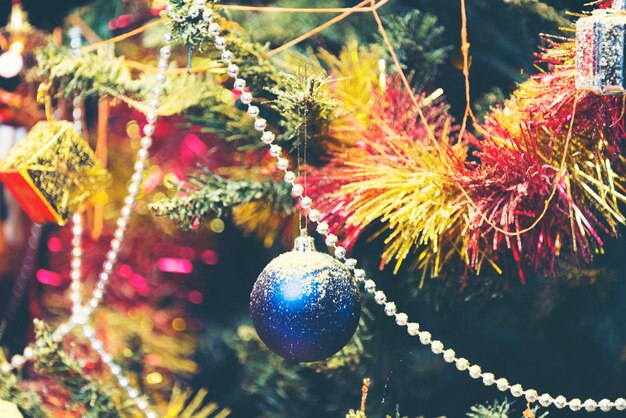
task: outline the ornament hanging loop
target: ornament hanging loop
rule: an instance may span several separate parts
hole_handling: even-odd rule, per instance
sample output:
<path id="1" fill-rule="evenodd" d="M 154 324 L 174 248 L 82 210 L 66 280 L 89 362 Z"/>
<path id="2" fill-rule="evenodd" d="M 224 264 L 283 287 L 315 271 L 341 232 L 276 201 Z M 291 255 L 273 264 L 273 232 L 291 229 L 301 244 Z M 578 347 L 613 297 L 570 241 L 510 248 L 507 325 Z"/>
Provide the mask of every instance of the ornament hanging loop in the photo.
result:
<path id="1" fill-rule="evenodd" d="M 52 108 L 52 99 L 50 93 L 51 83 L 41 83 L 38 89 L 37 94 L 37 99 L 38 103 L 43 104 L 45 109 L 46 120 L 50 122 L 54 121 L 54 116 Z"/>
<path id="2" fill-rule="evenodd" d="M 306 252 L 315 251 L 315 245 L 313 237 L 308 236 L 308 231 L 305 229 L 301 229 L 301 235 L 295 239 L 294 247 L 294 251 L 299 252 Z"/>

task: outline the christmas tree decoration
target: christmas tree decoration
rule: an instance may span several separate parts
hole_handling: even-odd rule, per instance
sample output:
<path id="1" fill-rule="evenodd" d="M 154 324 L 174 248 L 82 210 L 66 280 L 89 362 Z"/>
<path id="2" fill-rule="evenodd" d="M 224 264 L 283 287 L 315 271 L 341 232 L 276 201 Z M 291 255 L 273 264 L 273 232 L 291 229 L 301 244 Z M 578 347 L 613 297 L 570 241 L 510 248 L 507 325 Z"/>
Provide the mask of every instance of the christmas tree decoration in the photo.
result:
<path id="1" fill-rule="evenodd" d="M 359 290 L 348 268 L 331 256 L 315 251 L 314 239 L 303 234 L 296 239 L 293 251 L 282 254 L 267 265 L 255 283 L 250 298 L 250 312 L 253 323 L 261 340 L 274 352 L 287 359 L 302 362 L 318 361 L 333 355 L 346 345 L 353 335 L 358 325 L 361 310 Z"/>
<path id="2" fill-rule="evenodd" d="M 99 163 L 89 145 L 74 130 L 71 122 L 39 122 L 27 135 L 24 140 L 14 147 L 0 165 L 0 179 L 11 191 L 22 207 L 34 222 L 65 224 L 72 213 L 76 211 L 96 193 L 108 179 L 108 173 Z"/>
<path id="3" fill-rule="evenodd" d="M 600 95 L 615 94 L 621 95 L 626 93 L 626 75 L 624 68 L 626 61 L 626 2 L 622 0 L 614 0 L 611 8 L 595 10 L 591 16 L 579 19 L 576 24 L 576 89 L 583 91 L 589 91 Z"/>
<path id="4" fill-rule="evenodd" d="M 4 401 L 0 401 L 0 416 L 1 416 L 5 418 L 23 418 L 23 416 L 16 405 L 12 403 Z"/>

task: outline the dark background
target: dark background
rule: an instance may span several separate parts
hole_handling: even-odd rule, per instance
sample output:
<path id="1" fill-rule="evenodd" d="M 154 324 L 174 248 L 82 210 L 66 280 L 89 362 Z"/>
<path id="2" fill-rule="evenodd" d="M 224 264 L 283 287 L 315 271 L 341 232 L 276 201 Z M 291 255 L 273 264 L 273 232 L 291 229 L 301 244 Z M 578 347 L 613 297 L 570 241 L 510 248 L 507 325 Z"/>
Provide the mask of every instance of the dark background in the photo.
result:
<path id="1" fill-rule="evenodd" d="M 620 239 L 609 242 L 606 254 L 587 270 L 568 270 L 566 277 L 552 278 L 534 277 L 523 287 L 515 278 L 475 279 L 463 294 L 455 281 L 427 283 L 425 290 L 415 291 L 417 279 L 407 272 L 402 282 L 387 272 L 380 273 L 378 279 L 390 296 L 406 299 L 401 305 L 411 317 L 418 317 L 425 328 L 470 360 L 525 386 L 541 384 L 538 390 L 573 397 L 614 398 L 626 395 L 626 368 L 624 350 L 626 339 L 626 281 L 624 264 L 625 242 Z M 368 301 L 368 305 L 376 317 L 375 368 L 363 371 L 375 381 L 370 397 L 371 417 L 393 412 L 397 403 L 405 415 L 461 417 L 472 404 L 504 397 L 492 387 L 487 389 L 435 358 L 414 339 L 409 339 Z M 469 35 L 472 46 L 472 85 L 474 97 L 479 98 L 497 88 L 507 93 L 533 71 L 533 55 L 541 41 L 538 34 L 542 32 L 559 33 L 557 28 L 498 0 L 468 0 Z M 258 272 L 279 250 L 269 253 L 256 242 L 233 235 L 224 246 L 225 256 L 219 269 L 209 274 L 222 278 L 211 287 L 206 307 L 208 328 L 225 329 L 246 316 L 249 290 Z M 443 87 L 456 115 L 463 110 L 463 80 L 457 65 L 460 22 L 458 0 L 416 1 L 392 1 L 387 8 L 397 14 L 418 7 L 436 15 L 446 29 L 445 41 L 456 48 L 434 84 Z M 198 358 L 204 359 L 205 373 L 198 378 L 198 385 L 209 386 L 212 394 L 227 403 L 237 404 L 238 388 L 241 376 L 232 356 L 218 357 L 220 347 L 214 335 L 208 335 Z M 62 23 L 69 10 L 87 1 L 23 0 L 33 24 L 48 30 Z M 585 1 L 545 1 L 560 10 L 582 11 Z M 356 256 L 374 266 L 378 259 L 363 245 L 356 249 Z M 240 405 L 233 416 L 254 417 L 254 410 Z M 1 0 L 0 19 L 4 21 L 10 7 L 9 0 Z M 550 417 L 570 417 L 572 412 L 551 410 Z M 355 407 L 359 405 L 357 388 L 349 401 Z M 339 417 L 347 411 L 336 410 L 331 413 L 316 415 Z M 331 398 L 320 385 L 320 399 Z M 311 43 L 328 45 L 328 40 L 313 39 Z M 601 280 L 589 283 L 589 272 Z M 618 416 L 599 412 L 593 416 Z"/>

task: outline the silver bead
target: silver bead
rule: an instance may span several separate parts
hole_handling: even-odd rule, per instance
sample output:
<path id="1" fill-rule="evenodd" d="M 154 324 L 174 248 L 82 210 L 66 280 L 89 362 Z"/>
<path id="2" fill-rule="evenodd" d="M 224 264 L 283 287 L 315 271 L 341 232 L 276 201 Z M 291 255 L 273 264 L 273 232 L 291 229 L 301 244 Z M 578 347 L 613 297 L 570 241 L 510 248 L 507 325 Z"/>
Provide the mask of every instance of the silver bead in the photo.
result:
<path id="1" fill-rule="evenodd" d="M 200 14 L 200 12 L 198 9 L 198 8 L 193 7 L 189 9 L 189 17 L 191 17 L 193 19 L 197 18 Z"/>
<path id="2" fill-rule="evenodd" d="M 133 399 L 137 398 L 139 395 L 138 391 L 136 389 L 130 388 L 132 389 L 128 389 L 127 392 L 130 398 Z"/>
<path id="3" fill-rule="evenodd" d="M 396 320 L 396 324 L 399 326 L 406 326 L 408 322 L 408 315 L 405 313 L 397 313 L 395 316 Z"/>
<path id="4" fill-rule="evenodd" d="M 292 196 L 297 197 L 301 197 L 304 192 L 304 187 L 300 184 L 293 184 L 291 192 Z"/>
<path id="5" fill-rule="evenodd" d="M 167 32 L 164 36 L 163 40 L 167 43 L 171 43 L 173 39 L 173 36 L 171 32 Z"/>
<path id="6" fill-rule="evenodd" d="M 226 39 L 223 37 L 216 37 L 214 44 L 215 44 L 216 49 L 220 50 L 221 51 L 225 49 L 226 45 Z"/>
<path id="7" fill-rule="evenodd" d="M 426 331 L 423 331 L 419 333 L 419 337 L 421 344 L 426 345 L 430 344 L 432 336 L 431 336 L 430 332 Z"/>
<path id="8" fill-rule="evenodd" d="M 236 64 L 232 64 L 231 62 L 227 68 L 227 73 L 229 77 L 234 78 L 239 74 L 239 68 Z M 235 88 L 239 90 L 236 86 Z"/>
<path id="9" fill-rule="evenodd" d="M 271 156 L 276 157 L 278 157 L 280 154 L 282 150 L 282 149 L 280 146 L 273 144 L 270 148 L 269 152 Z"/>
<path id="10" fill-rule="evenodd" d="M 158 99 L 151 99 L 148 104 L 151 109 L 156 110 L 160 107 L 160 103 Z"/>
<path id="11" fill-rule="evenodd" d="M 499 390 L 503 392 L 508 390 L 509 386 L 507 379 L 503 378 L 498 378 L 495 383 L 498 389 Z"/>
<path id="12" fill-rule="evenodd" d="M 407 332 L 410 336 L 414 336 L 418 335 L 419 331 L 419 324 L 415 323 L 408 323 L 407 326 Z"/>
<path id="13" fill-rule="evenodd" d="M 121 240 L 123 239 L 125 234 L 125 230 L 121 228 L 117 228 L 114 233 L 114 237 Z"/>
<path id="14" fill-rule="evenodd" d="M 372 280 L 367 280 L 365 283 L 364 287 L 367 292 L 370 293 L 374 293 L 376 289 L 376 285 L 374 281 Z"/>
<path id="15" fill-rule="evenodd" d="M 247 112 L 249 116 L 255 118 L 259 116 L 260 112 L 260 111 L 259 107 L 255 106 L 251 105 L 253 106 L 249 106 Z"/>
<path id="16" fill-rule="evenodd" d="M 345 248 L 341 246 L 337 246 L 335 249 L 334 254 L 336 258 L 340 259 L 344 259 L 346 255 L 346 250 Z"/>
<path id="17" fill-rule="evenodd" d="M 222 53 L 221 58 L 222 62 L 226 64 L 230 63 L 231 62 L 233 58 L 233 54 L 232 52 L 228 50 L 224 50 Z"/>
<path id="18" fill-rule="evenodd" d="M 150 136 L 154 135 L 155 131 L 155 126 L 152 124 L 146 124 L 143 129 L 144 135 L 149 136 Z"/>
<path id="19" fill-rule="evenodd" d="M 24 349 L 24 353 L 23 354 L 24 358 L 28 360 L 33 358 L 35 353 L 33 348 L 29 346 L 28 346 Z"/>
<path id="20" fill-rule="evenodd" d="M 456 361 L 456 368 L 460 371 L 464 371 L 468 369 L 469 365 L 469 363 L 467 359 L 461 358 Z"/>
<path id="21" fill-rule="evenodd" d="M 137 158 L 141 160 L 145 160 L 147 159 L 149 155 L 149 151 L 147 149 L 141 148 L 137 151 Z"/>
<path id="22" fill-rule="evenodd" d="M 140 186 L 134 183 L 133 183 L 129 185 L 128 189 L 128 193 L 131 195 L 136 196 L 139 194 L 140 190 Z"/>
<path id="23" fill-rule="evenodd" d="M 110 276 L 109 273 L 103 272 L 102 271 L 99 275 L 99 280 L 103 282 L 108 282 L 110 280 Z"/>
<path id="24" fill-rule="evenodd" d="M 612 405 L 609 399 L 602 399 L 598 404 L 599 407 L 602 412 L 608 412 L 612 409 Z"/>
<path id="25" fill-rule="evenodd" d="M 379 290 L 375 292 L 374 298 L 377 304 L 381 305 L 385 303 L 386 301 L 386 296 L 384 292 Z"/>
<path id="26" fill-rule="evenodd" d="M 258 119 L 254 121 L 254 128 L 258 131 L 263 131 L 265 130 L 267 126 L 267 122 L 265 119 L 261 118 Z"/>
<path id="27" fill-rule="evenodd" d="M 167 69 L 169 66 L 168 60 L 162 58 L 158 60 L 157 66 L 161 71 L 167 70 Z M 156 96 L 160 95 L 161 90 L 157 93 L 154 92 L 154 89 L 153 92 Z"/>
<path id="28" fill-rule="evenodd" d="M 112 262 L 111 261 L 107 261 L 103 263 L 103 270 L 106 272 L 112 272 L 114 266 Z"/>
<path id="29" fill-rule="evenodd" d="M 622 398 L 617 398 L 614 403 L 616 410 L 621 411 L 626 410 L 626 399 Z"/>
<path id="30" fill-rule="evenodd" d="M 14 355 L 11 359 L 11 365 L 16 368 L 18 368 L 24 365 L 26 361 L 23 356 L 19 355 Z"/>
<path id="31" fill-rule="evenodd" d="M 538 398 L 538 394 L 536 390 L 532 389 L 528 389 L 530 390 L 526 390 L 525 394 L 525 398 L 527 402 L 532 403 L 536 402 Z"/>
<path id="32" fill-rule="evenodd" d="M 469 369 L 469 374 L 471 378 L 476 379 L 480 378 L 481 376 L 481 370 L 480 366 L 476 365 L 472 365 Z"/>
<path id="33" fill-rule="evenodd" d="M 235 90 L 242 91 L 245 89 L 246 83 L 244 79 L 237 79 L 234 81 L 234 85 L 233 87 Z"/>
<path id="34" fill-rule="evenodd" d="M 218 36 L 220 32 L 220 28 L 221 29 L 219 24 L 215 22 L 211 22 L 209 25 L 208 32 L 210 36 Z"/>
<path id="35" fill-rule="evenodd" d="M 442 342 L 437 340 L 438 341 L 433 341 L 431 344 L 431 351 L 435 354 L 440 354 L 443 352 L 444 348 L 444 346 Z"/>
<path id="36" fill-rule="evenodd" d="M 0 365 L 0 372 L 2 372 L 4 374 L 9 374 L 13 369 L 13 368 L 9 363 L 5 362 Z"/>
<path id="37" fill-rule="evenodd" d="M 119 383 L 121 387 L 125 388 L 129 386 L 130 382 L 129 381 L 126 377 L 121 377 L 118 379 L 118 383 Z"/>
<path id="38" fill-rule="evenodd" d="M 328 234 L 325 240 L 326 245 L 330 247 L 332 247 L 336 245 L 338 241 L 338 239 L 336 235 L 332 234 Z"/>
<path id="39" fill-rule="evenodd" d="M 252 103 L 253 99 L 253 97 L 251 93 L 249 92 L 245 92 L 241 95 L 240 99 L 242 103 L 246 105 L 250 105 Z"/>
<path id="40" fill-rule="evenodd" d="M 361 269 L 355 269 L 354 272 L 355 279 L 358 281 L 361 281 L 365 279 L 366 273 L 365 275 L 365 270 Z"/>
<path id="41" fill-rule="evenodd" d="M 312 204 L 312 200 L 310 197 L 306 196 L 301 199 L 300 204 L 304 209 L 308 209 L 310 208 Z"/>
<path id="42" fill-rule="evenodd" d="M 137 407 L 141 410 L 146 410 L 148 406 L 148 404 L 145 399 L 141 399 L 137 401 Z"/>
<path id="43" fill-rule="evenodd" d="M 452 349 L 448 349 L 443 352 L 443 358 L 445 362 L 450 363 L 454 362 L 456 354 L 454 350 Z"/>
<path id="44" fill-rule="evenodd" d="M 171 56 L 171 50 L 169 46 L 163 46 L 160 50 L 160 57 L 164 59 L 169 59 Z"/>
<path id="45" fill-rule="evenodd" d="M 552 399 L 551 395 L 545 393 L 541 395 L 538 400 L 540 405 L 546 408 L 550 406 L 551 405 L 553 400 Z"/>
<path id="46" fill-rule="evenodd" d="M 561 395 L 558 395 L 554 400 L 554 404 L 558 409 L 562 409 L 566 407 L 567 403 L 567 401 L 565 397 Z"/>
<path id="47" fill-rule="evenodd" d="M 148 122 L 149 123 L 154 123 L 158 120 L 158 116 L 155 111 L 151 111 L 146 114 L 146 119 Z"/>
<path id="48" fill-rule="evenodd" d="M 151 137 L 149 136 L 143 136 L 141 140 L 141 146 L 145 148 L 150 148 L 152 145 L 153 141 Z"/>
<path id="49" fill-rule="evenodd" d="M 288 160 L 284 158 L 279 158 L 276 164 L 276 165 L 279 170 L 285 170 L 288 168 L 289 164 Z"/>
<path id="50" fill-rule="evenodd" d="M 124 206 L 121 211 L 121 216 L 125 218 L 129 218 L 132 214 L 132 208 L 128 206 Z M 118 241 L 119 243 L 119 240 Z"/>
<path id="51" fill-rule="evenodd" d="M 353 258 L 348 258 L 350 259 L 346 259 L 344 265 L 345 263 L 346 268 L 347 268 L 350 270 L 356 269 L 355 268 L 357 264 L 357 260 Z M 357 279 L 358 280 L 363 280 L 364 277 L 360 278 L 362 279 Z M 356 275 L 355 278 L 356 279 Z"/>
<path id="52" fill-rule="evenodd" d="M 135 172 L 131 177 L 131 182 L 139 184 L 143 182 L 143 177 L 142 173 Z"/>
<path id="53" fill-rule="evenodd" d="M 394 316 L 396 313 L 396 304 L 393 302 L 387 302 L 384 307 L 384 311 L 387 316 Z"/>
<path id="54" fill-rule="evenodd" d="M 575 412 L 580 410 L 582 408 L 582 404 L 580 399 L 576 398 L 569 400 L 569 408 L 573 411 Z"/>
<path id="55" fill-rule="evenodd" d="M 120 366 L 113 364 L 112 366 L 111 364 L 110 370 L 113 375 L 118 376 L 120 375 L 122 371 Z"/>
<path id="56" fill-rule="evenodd" d="M 262 136 L 261 138 L 262 142 L 269 145 L 270 144 L 275 140 L 275 134 L 270 131 L 265 131 Z"/>
<path id="57" fill-rule="evenodd" d="M 583 406 L 587 412 L 593 412 L 597 409 L 598 405 L 595 401 L 591 399 L 587 399 L 583 404 Z"/>
<path id="58" fill-rule="evenodd" d="M 510 390 L 511 394 L 515 397 L 520 397 L 522 396 L 524 392 L 522 387 L 520 384 L 516 384 L 512 386 L 511 385 Z"/>
<path id="59" fill-rule="evenodd" d="M 205 9 L 202 15 L 202 18 L 206 21 L 208 21 L 212 19 L 213 17 L 213 13 L 212 9 Z"/>
<path id="60" fill-rule="evenodd" d="M 296 179 L 296 177 L 295 173 L 289 171 L 285 173 L 284 177 L 284 181 L 288 183 L 294 183 Z"/>

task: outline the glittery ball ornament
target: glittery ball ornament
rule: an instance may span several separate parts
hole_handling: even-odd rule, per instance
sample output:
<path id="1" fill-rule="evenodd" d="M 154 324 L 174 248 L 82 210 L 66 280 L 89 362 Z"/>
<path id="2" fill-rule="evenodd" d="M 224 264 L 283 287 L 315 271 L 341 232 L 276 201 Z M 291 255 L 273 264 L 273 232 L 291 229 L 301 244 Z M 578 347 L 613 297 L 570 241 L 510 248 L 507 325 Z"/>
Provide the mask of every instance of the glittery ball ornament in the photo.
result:
<path id="1" fill-rule="evenodd" d="M 358 325 L 361 307 L 359 290 L 349 270 L 341 263 L 331 256 L 315 251 L 313 238 L 303 235 L 296 239 L 294 250 L 281 255 L 270 262 L 262 272 L 255 283 L 251 295 L 250 308 L 252 321 L 260 338 L 273 352 L 287 359 L 302 362 L 312 362 L 324 359 L 334 354 L 344 347 L 353 335 Z"/>
<path id="2" fill-rule="evenodd" d="M 625 54 L 626 42 L 626 0 L 615 0 L 611 8 L 595 10 L 591 16 L 580 18 L 576 25 L 576 89 L 582 91 L 589 91 L 602 95 L 621 95 L 626 94 Z"/>

